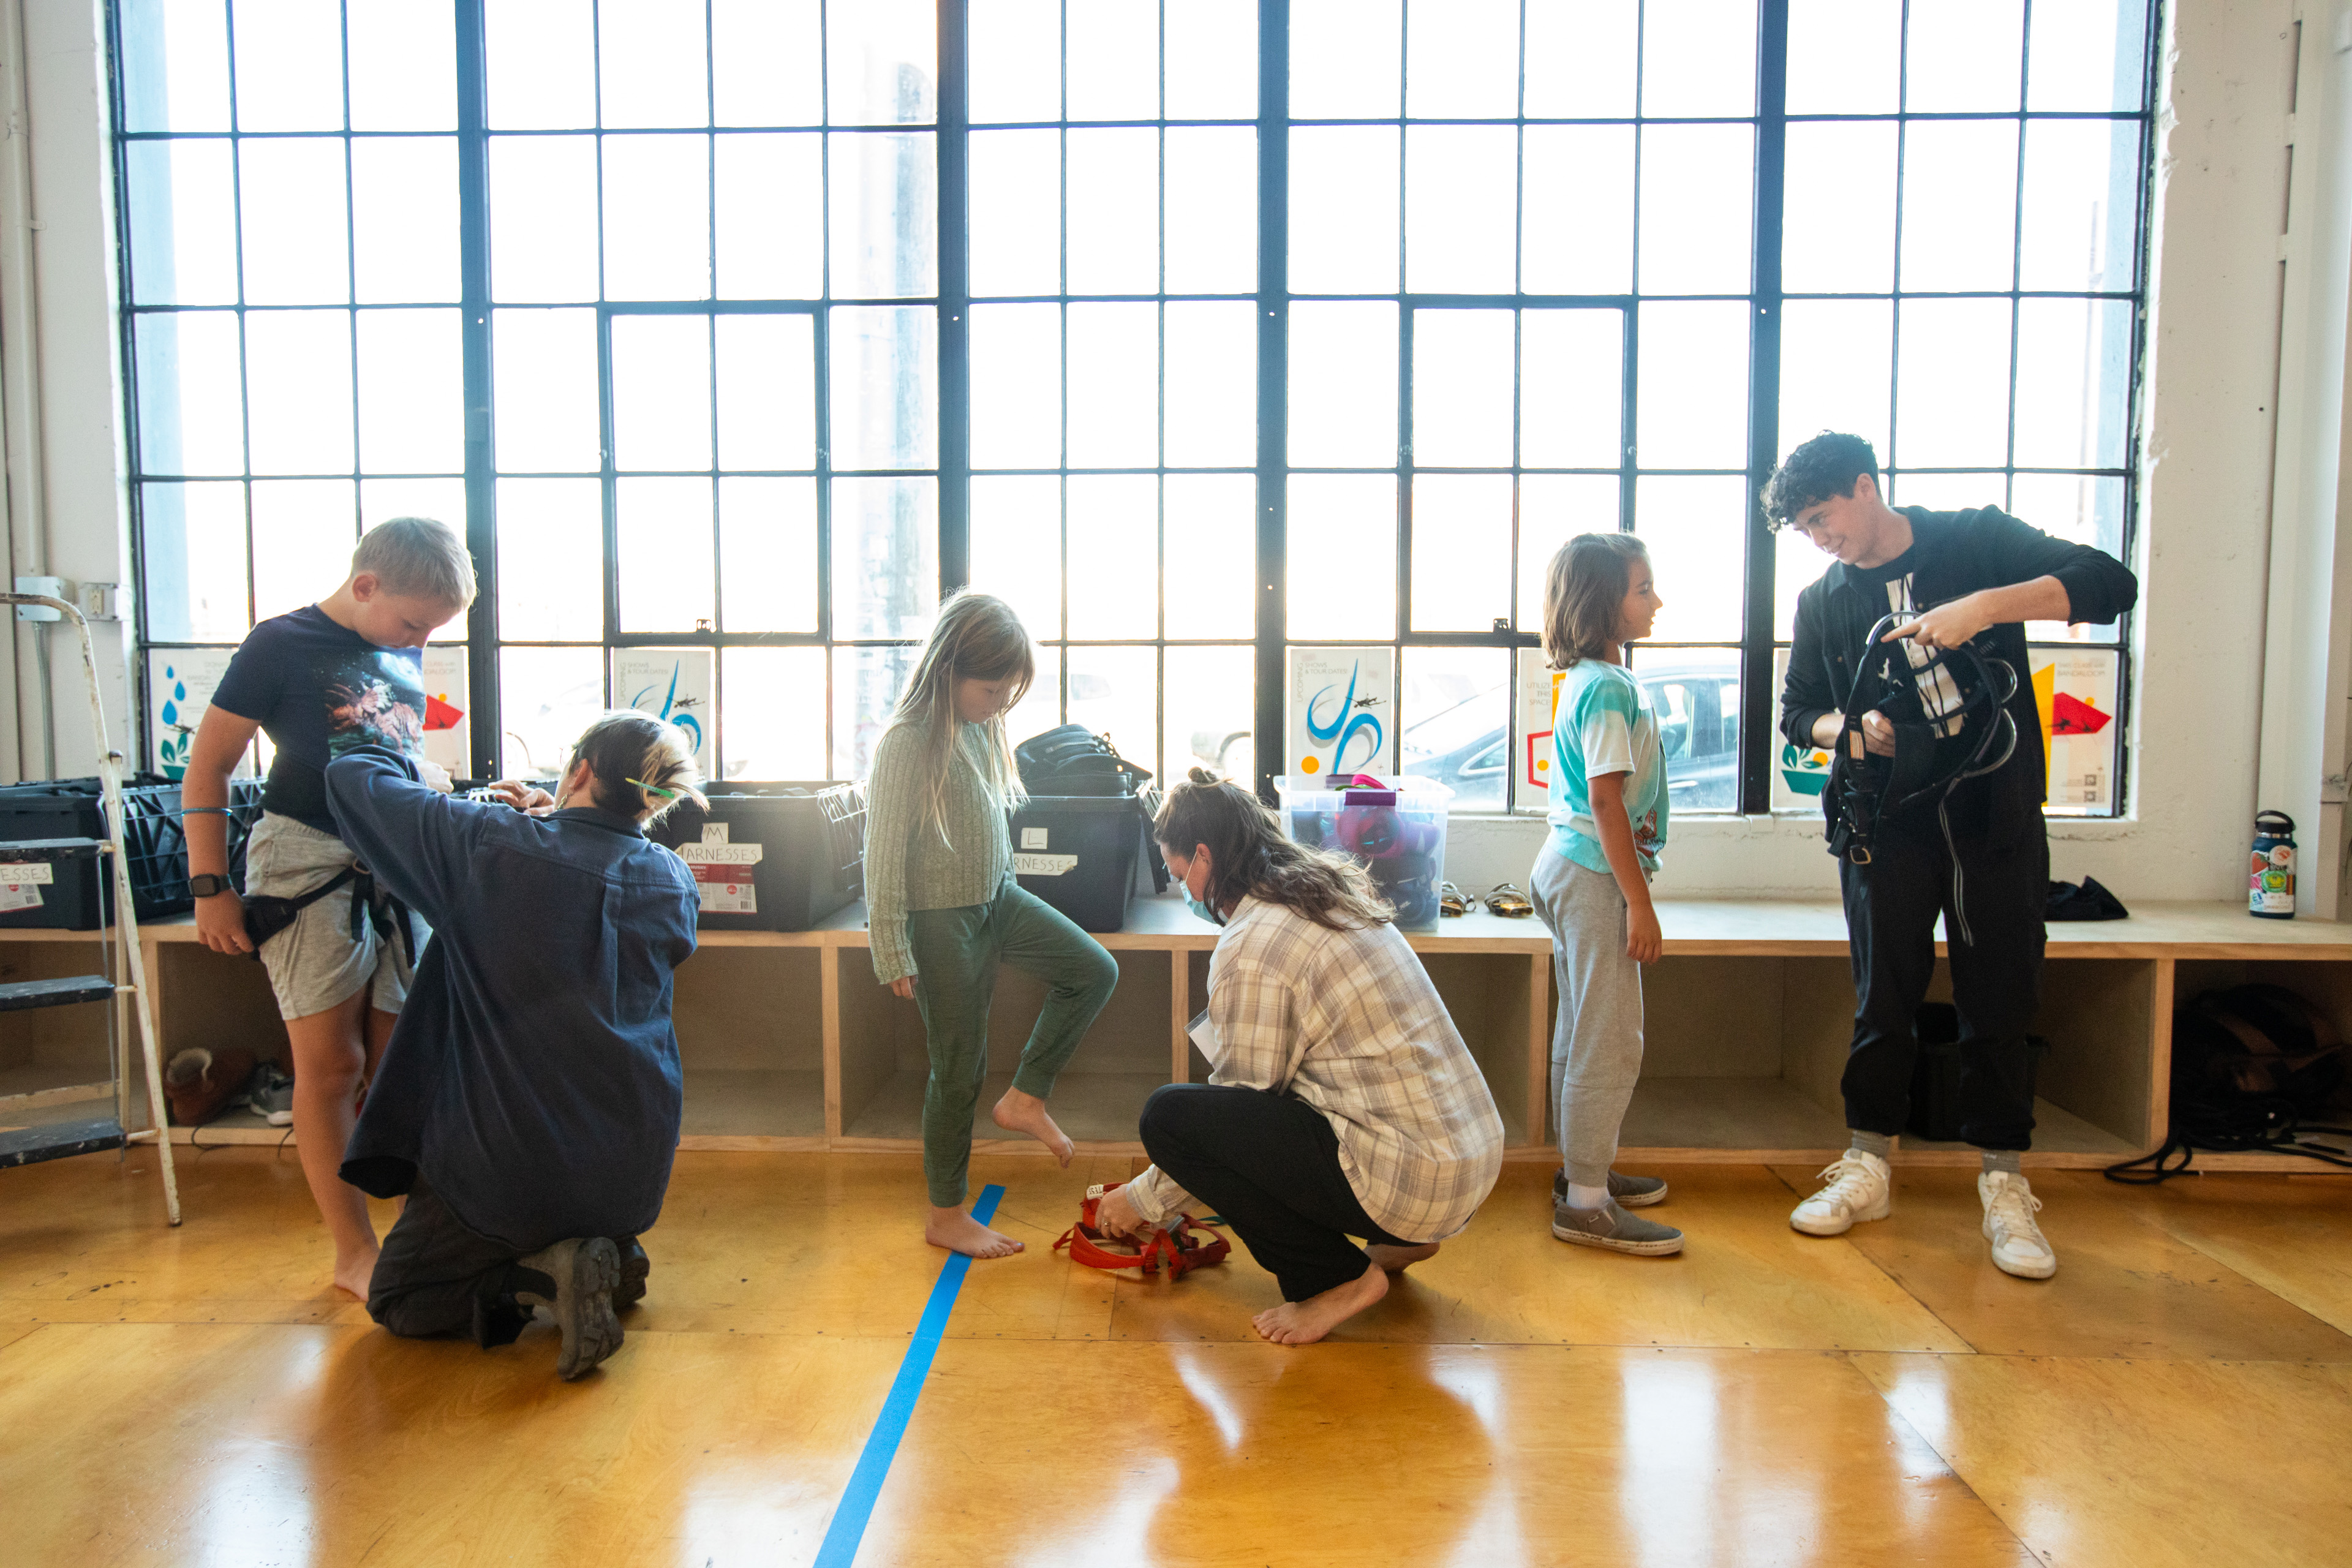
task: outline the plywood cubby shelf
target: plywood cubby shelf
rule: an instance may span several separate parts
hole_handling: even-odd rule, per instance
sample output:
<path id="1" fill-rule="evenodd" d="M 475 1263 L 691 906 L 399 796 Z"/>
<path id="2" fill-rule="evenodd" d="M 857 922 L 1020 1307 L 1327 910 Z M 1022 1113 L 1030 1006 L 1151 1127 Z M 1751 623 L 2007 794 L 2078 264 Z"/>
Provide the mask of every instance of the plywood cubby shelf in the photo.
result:
<path id="1" fill-rule="evenodd" d="M 1834 901 L 1664 900 L 1660 905 L 1666 952 L 1646 977 L 1647 1062 L 1623 1131 L 1623 1162 L 1827 1162 L 1844 1143 L 1839 1086 L 1853 1002 L 1843 915 Z M 874 984 L 863 906 L 851 906 L 815 930 L 792 933 L 709 931 L 677 978 L 676 1016 L 686 1078 L 685 1148 L 916 1150 L 927 1061 L 919 1011 Z M 2095 1168 L 2154 1149 L 2165 1136 L 2173 1003 L 2213 985 L 2270 980 L 2311 996 L 2352 1037 L 2352 923 L 2254 921 L 2235 904 L 2146 904 L 2127 921 L 2052 926 L 2038 1030 L 2053 1043 L 2041 1068 L 2033 1164 Z M 1203 1005 L 1215 931 L 1167 895 L 1137 900 L 1125 931 L 1098 938 L 1120 965 L 1119 990 L 1065 1073 L 1053 1102 L 1059 1121 L 1087 1152 L 1133 1153 L 1139 1107 L 1160 1084 L 1206 1078 L 1184 1025 Z M 1557 1000 L 1544 928 L 1479 910 L 1410 938 L 1489 1080 L 1517 1159 L 1551 1159 L 1547 1056 Z M 207 952 L 185 920 L 142 928 L 164 1048 L 242 1044 L 282 1058 L 286 1040 L 259 964 Z M 106 1079 L 106 1018 L 90 1008 L 14 1015 L 0 1039 L 0 1127 L 87 1113 L 88 1086 Z M 990 1074 L 972 1131 L 977 1143 L 1008 1152 L 1044 1152 L 988 1121 L 1042 1000 L 1036 983 L 1006 970 L 992 998 Z M 0 930 L 0 981 L 90 972 L 100 966 L 97 933 Z M 202 1142 L 278 1142 L 286 1132 L 236 1114 L 197 1131 Z M 2315 1172 L 2314 1163 L 2276 1156 L 2200 1155 L 2200 1168 Z M 1966 1148 L 1905 1141 L 1897 1158 L 1906 1163 L 1973 1163 Z"/>

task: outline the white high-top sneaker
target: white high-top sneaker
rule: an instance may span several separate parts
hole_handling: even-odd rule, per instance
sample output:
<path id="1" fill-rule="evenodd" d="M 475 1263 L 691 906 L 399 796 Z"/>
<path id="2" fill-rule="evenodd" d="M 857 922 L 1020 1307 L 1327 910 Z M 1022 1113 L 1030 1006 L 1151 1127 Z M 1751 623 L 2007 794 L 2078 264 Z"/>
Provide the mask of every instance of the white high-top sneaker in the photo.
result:
<path id="1" fill-rule="evenodd" d="M 1997 1267 L 2015 1277 L 2047 1279 L 2058 1268 L 2054 1252 L 2033 1216 L 2042 1206 L 2024 1175 L 2002 1171 L 1980 1173 L 1978 1185 L 1984 1210 L 1982 1234 L 1990 1244 L 1991 1257 Z"/>
<path id="2" fill-rule="evenodd" d="M 1885 1219 L 1891 1213 L 1890 1172 L 1886 1160 L 1864 1151 L 1851 1149 L 1820 1175 L 1830 1184 L 1798 1205 L 1790 1216 L 1792 1227 L 1808 1234 L 1826 1237 L 1845 1234 L 1855 1222 Z"/>

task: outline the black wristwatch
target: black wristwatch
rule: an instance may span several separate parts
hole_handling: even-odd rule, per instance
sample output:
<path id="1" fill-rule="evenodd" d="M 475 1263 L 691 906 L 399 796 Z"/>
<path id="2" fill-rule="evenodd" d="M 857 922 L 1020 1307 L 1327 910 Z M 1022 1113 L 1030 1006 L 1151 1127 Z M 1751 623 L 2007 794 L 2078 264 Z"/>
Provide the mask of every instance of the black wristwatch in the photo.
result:
<path id="1" fill-rule="evenodd" d="M 214 874 L 200 874 L 189 877 L 187 885 L 190 895 L 196 899 L 207 898 L 232 890 L 232 883 L 226 876 Z"/>

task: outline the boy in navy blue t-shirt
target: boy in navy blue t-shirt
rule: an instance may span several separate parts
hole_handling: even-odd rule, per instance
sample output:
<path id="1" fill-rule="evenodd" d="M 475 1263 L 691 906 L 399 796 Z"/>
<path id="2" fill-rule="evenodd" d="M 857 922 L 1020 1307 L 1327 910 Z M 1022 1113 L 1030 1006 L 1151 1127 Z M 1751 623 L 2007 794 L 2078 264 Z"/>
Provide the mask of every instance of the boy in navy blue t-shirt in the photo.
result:
<path id="1" fill-rule="evenodd" d="M 206 945 L 220 952 L 252 952 L 242 898 L 228 885 L 226 822 L 202 809 L 226 806 L 228 777 L 259 730 L 277 748 L 263 796 L 264 815 L 248 842 L 247 893 L 297 900 L 354 866 L 327 805 L 323 773 L 331 758 L 361 745 L 384 747 L 416 759 L 423 777 L 446 790 L 447 775 L 421 757 L 425 705 L 421 650 L 433 632 L 465 611 L 476 593 L 473 565 L 460 536 L 440 521 L 401 517 L 364 535 L 345 584 L 320 603 L 259 623 L 238 649 L 197 732 L 182 789 L 185 804 L 197 928 Z M 423 943 L 424 930 L 352 914 L 353 881 L 301 910 L 290 925 L 266 939 L 259 949 L 293 1047 L 295 1131 L 306 1176 L 336 1245 L 335 1283 L 364 1300 L 379 1248 L 363 1196 L 338 1175 L 356 1117 L 355 1100 L 405 998 L 415 954 L 400 938 Z"/>

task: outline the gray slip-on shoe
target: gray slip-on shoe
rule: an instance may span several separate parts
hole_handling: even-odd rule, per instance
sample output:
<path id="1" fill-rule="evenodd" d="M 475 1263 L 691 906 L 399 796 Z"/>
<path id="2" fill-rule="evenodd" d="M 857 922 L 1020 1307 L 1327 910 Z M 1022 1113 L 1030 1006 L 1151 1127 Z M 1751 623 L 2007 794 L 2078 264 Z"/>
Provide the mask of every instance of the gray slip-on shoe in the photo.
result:
<path id="1" fill-rule="evenodd" d="M 611 1239 L 602 1237 L 562 1240 L 519 1260 L 520 1267 L 539 1271 L 554 1279 L 557 1293 L 551 1300 L 535 1291 L 518 1291 L 515 1299 L 523 1305 L 547 1305 L 561 1331 L 562 1347 L 557 1370 L 563 1381 L 578 1380 L 618 1350 L 625 1337 L 614 1310 L 613 1292 L 621 1280 L 620 1254 Z"/>
<path id="2" fill-rule="evenodd" d="M 1581 1211 L 1560 1205 L 1553 1210 L 1552 1235 L 1562 1241 L 1640 1256 L 1664 1256 L 1680 1252 L 1684 1245 L 1684 1234 L 1677 1229 L 1629 1215 L 1613 1200 L 1599 1210 Z"/>
<path id="3" fill-rule="evenodd" d="M 1668 1192 L 1668 1184 L 1663 1178 L 1626 1175 L 1612 1170 L 1607 1175 L 1608 1196 L 1623 1208 L 1649 1206 L 1664 1201 Z M 1556 1169 L 1552 1188 L 1552 1201 L 1555 1208 L 1566 1205 L 1568 1182 L 1564 1168 Z"/>

